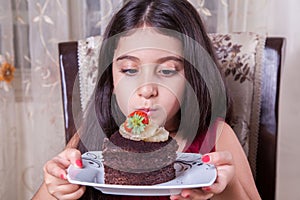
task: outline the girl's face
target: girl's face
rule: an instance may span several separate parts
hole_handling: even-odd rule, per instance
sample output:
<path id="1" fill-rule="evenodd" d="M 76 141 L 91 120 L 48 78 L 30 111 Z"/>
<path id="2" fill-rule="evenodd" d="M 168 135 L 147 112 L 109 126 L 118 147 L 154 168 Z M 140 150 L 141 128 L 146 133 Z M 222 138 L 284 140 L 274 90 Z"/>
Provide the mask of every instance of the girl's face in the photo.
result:
<path id="1" fill-rule="evenodd" d="M 151 119 L 158 124 L 167 128 L 174 126 L 175 115 L 179 110 L 185 86 L 184 70 L 182 54 L 182 47 L 180 41 L 174 38 L 156 32 L 152 29 L 142 29 L 128 36 L 120 38 L 118 45 L 115 51 L 113 63 L 113 75 L 114 91 L 119 106 L 122 112 L 126 115 L 136 110 L 141 110 L 147 112 Z"/>

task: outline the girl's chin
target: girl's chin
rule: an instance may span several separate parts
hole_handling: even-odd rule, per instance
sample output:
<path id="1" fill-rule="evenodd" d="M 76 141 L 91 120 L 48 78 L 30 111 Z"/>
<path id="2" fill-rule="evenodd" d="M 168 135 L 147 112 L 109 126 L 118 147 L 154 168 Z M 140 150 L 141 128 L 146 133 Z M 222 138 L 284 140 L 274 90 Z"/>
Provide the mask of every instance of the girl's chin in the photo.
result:
<path id="1" fill-rule="evenodd" d="M 153 122 L 154 123 L 161 127 L 164 127 L 166 121 L 164 120 L 166 119 L 162 119 L 159 117 L 150 117 L 150 118 Z"/>
<path id="2" fill-rule="evenodd" d="M 161 127 L 164 127 L 166 123 L 166 115 L 165 117 L 164 113 L 156 113 L 154 116 L 153 114 L 151 118 L 151 115 L 150 117 L 155 123 Z"/>

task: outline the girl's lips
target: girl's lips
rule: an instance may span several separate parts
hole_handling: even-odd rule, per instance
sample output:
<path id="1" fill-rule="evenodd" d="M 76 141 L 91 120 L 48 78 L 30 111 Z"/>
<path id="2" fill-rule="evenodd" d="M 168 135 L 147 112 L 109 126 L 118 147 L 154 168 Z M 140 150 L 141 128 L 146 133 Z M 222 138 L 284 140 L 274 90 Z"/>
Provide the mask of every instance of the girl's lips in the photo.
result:
<path id="1" fill-rule="evenodd" d="M 140 111 L 147 112 L 151 110 L 150 108 L 138 108 L 140 109 L 136 109 Z"/>
<path id="2" fill-rule="evenodd" d="M 146 108 L 140 108 L 142 109 L 137 109 L 144 112 L 148 114 L 146 115 L 150 115 L 152 111 L 153 113 L 155 110 L 156 109 Z"/>

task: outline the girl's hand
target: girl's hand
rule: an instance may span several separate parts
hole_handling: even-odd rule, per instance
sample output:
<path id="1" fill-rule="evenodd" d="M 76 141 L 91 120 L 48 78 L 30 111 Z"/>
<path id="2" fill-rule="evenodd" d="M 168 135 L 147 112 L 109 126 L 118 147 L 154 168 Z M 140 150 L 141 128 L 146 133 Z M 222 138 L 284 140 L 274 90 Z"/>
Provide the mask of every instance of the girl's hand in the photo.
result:
<path id="1" fill-rule="evenodd" d="M 233 159 L 231 153 L 227 151 L 224 151 L 220 152 L 216 152 L 203 155 L 202 160 L 205 163 L 213 164 L 216 166 L 217 172 L 217 178 L 214 184 L 210 186 L 200 188 L 196 189 L 183 189 L 180 195 L 173 195 L 169 198 L 172 200 L 192 200 L 190 199 L 197 200 L 202 200 L 209 199 L 213 197 L 213 195 L 222 193 L 225 189 L 227 185 L 229 185 L 231 181 L 233 178 L 235 171 L 233 163 Z"/>
<path id="2" fill-rule="evenodd" d="M 51 195 L 58 199 L 63 200 L 73 200 L 78 199 L 84 194 L 85 190 L 84 186 L 77 185 L 69 183 L 66 178 L 66 169 L 72 164 L 82 169 L 81 153 L 77 150 L 72 148 L 68 148 L 48 162 L 44 166 L 44 181 L 48 191 Z"/>

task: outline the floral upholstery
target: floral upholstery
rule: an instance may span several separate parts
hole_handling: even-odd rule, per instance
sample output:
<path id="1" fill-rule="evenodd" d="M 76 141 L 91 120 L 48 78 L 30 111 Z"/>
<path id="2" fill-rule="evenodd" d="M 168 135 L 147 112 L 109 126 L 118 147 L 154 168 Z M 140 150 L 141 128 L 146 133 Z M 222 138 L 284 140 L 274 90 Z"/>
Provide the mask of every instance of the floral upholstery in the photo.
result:
<path id="1" fill-rule="evenodd" d="M 218 60 L 228 86 L 230 95 L 232 99 L 232 119 L 230 123 L 245 151 L 248 156 L 253 173 L 255 171 L 258 139 L 261 93 L 261 75 L 263 59 L 263 52 L 265 45 L 265 36 L 254 33 L 242 32 L 244 33 L 219 34 L 210 34 L 211 41 L 215 49 Z"/>
<path id="2" fill-rule="evenodd" d="M 232 110 L 232 120 L 230 124 L 234 130 L 245 151 L 248 156 L 252 169 L 255 173 L 256 158 L 258 135 L 260 104 L 261 71 L 262 63 L 263 51 L 265 43 L 265 37 L 255 33 L 244 33 L 219 34 L 221 33 L 211 34 L 209 36 L 215 49 L 218 60 L 226 81 L 229 87 L 229 91 L 232 98 L 233 105 Z M 96 84 L 98 57 L 102 38 L 100 36 L 97 36 L 78 41 L 79 78 L 80 83 L 81 101 L 82 110 L 85 110 L 89 98 Z"/>
<path id="3" fill-rule="evenodd" d="M 91 94 L 95 86 L 97 78 L 98 64 L 99 55 L 102 38 L 101 36 L 96 36 L 94 37 L 90 37 L 83 40 L 79 40 L 78 43 L 78 57 L 79 73 L 80 91 L 81 107 L 84 111 L 86 107 Z"/>

